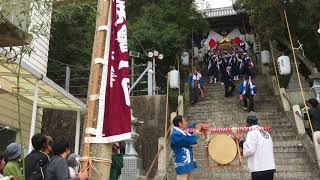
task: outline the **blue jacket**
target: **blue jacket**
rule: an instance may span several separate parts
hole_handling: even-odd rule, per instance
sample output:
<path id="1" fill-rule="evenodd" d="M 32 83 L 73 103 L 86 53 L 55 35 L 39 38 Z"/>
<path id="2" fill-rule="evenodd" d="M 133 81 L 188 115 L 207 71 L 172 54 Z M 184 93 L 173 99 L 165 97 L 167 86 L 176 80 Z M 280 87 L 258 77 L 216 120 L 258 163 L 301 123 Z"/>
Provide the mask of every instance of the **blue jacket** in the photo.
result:
<path id="1" fill-rule="evenodd" d="M 192 149 L 191 145 L 197 144 L 197 139 L 196 135 L 191 134 L 187 133 L 176 127 L 174 127 L 172 131 L 171 138 L 171 147 L 173 151 L 175 159 L 175 165 L 176 173 L 179 174 L 183 174 L 191 172 L 196 168 L 195 163 L 193 157 Z"/>
<path id="2" fill-rule="evenodd" d="M 247 94 L 246 93 L 246 81 L 243 81 L 245 82 L 240 83 L 238 88 L 238 92 L 243 95 Z M 250 87 L 250 94 L 253 95 L 256 93 L 256 87 L 251 80 L 249 81 Z"/>

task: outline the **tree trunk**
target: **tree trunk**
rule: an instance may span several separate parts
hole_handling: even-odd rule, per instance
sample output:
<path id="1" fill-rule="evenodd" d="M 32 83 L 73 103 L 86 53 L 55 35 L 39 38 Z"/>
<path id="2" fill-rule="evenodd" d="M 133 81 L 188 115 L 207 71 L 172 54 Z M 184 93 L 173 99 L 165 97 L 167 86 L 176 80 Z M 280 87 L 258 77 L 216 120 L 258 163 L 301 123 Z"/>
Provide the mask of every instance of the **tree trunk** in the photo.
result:
<path id="1" fill-rule="evenodd" d="M 299 51 L 295 51 L 296 56 L 301 60 L 311 73 L 318 72 L 318 70 L 315 65 L 314 62 L 313 62 L 309 59 L 307 57 L 303 56 L 303 52 L 302 54 L 301 50 L 297 50 Z M 279 38 L 277 39 L 279 43 L 283 45 L 289 49 L 292 49 L 290 44 L 288 40 L 284 38 Z"/>

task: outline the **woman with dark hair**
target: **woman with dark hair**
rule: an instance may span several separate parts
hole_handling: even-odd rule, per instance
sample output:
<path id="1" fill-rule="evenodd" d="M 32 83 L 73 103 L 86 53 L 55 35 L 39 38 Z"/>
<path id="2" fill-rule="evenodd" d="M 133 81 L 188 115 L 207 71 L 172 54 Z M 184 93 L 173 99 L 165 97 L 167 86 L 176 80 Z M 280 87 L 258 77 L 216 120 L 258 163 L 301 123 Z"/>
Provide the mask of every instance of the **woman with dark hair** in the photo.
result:
<path id="1" fill-rule="evenodd" d="M 311 122 L 313 130 L 314 131 L 320 131 L 320 109 L 318 107 L 319 103 L 316 99 L 312 98 L 308 100 L 307 101 L 306 103 L 309 108 L 308 112 L 310 117 Z M 306 128 L 306 131 L 309 136 L 313 139 L 313 137 L 312 133 L 311 128 Z M 305 120 L 308 120 L 308 118 L 309 117 L 305 116 Z"/>
<path id="2" fill-rule="evenodd" d="M 2 174 L 5 166 L 6 164 L 6 159 L 5 161 L 6 157 L 4 152 L 3 154 L 0 154 L 0 180 L 15 180 L 17 179 L 13 176 L 8 176 L 4 177 Z"/>

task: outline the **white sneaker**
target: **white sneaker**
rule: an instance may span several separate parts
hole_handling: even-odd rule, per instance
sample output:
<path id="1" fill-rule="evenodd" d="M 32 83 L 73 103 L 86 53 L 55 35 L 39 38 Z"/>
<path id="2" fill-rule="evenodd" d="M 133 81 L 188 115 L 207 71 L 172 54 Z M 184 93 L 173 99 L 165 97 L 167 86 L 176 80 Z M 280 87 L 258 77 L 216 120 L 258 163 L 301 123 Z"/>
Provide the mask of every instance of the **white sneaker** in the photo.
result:
<path id="1" fill-rule="evenodd" d="M 214 82 L 211 80 L 210 80 L 209 84 L 210 82 L 210 84 Z"/>

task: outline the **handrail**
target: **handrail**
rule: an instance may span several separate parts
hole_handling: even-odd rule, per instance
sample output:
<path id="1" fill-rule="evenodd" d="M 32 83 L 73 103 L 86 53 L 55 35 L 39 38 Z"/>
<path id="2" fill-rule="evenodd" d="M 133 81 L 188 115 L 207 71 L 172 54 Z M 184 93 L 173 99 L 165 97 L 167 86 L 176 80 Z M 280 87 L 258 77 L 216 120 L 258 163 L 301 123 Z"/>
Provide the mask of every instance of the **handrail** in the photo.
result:
<path id="1" fill-rule="evenodd" d="M 291 102 L 285 93 L 282 93 L 282 95 L 289 104 L 290 108 L 291 109 L 292 109 L 292 105 L 293 106 Z"/>
<path id="2" fill-rule="evenodd" d="M 158 157 L 160 153 L 160 152 L 165 148 L 161 145 L 158 151 L 151 164 L 148 170 L 146 175 L 146 179 L 148 179 L 148 178 L 155 163 L 157 158 L 158 158 Z"/>

